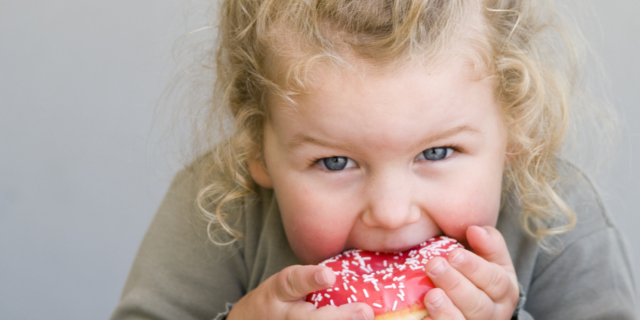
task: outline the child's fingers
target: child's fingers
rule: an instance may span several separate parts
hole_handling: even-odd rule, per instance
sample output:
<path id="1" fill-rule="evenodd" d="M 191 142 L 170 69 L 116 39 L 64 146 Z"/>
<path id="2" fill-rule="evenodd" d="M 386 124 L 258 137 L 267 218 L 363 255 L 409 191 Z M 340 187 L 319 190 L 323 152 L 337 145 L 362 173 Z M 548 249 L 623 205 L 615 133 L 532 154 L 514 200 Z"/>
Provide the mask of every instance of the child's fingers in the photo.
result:
<path id="1" fill-rule="evenodd" d="M 483 227 L 475 226 L 471 226 L 466 230 L 467 241 L 477 255 L 483 258 L 484 260 L 495 263 L 508 269 L 513 270 L 513 265 L 504 239 L 498 230 L 492 227 L 487 226 Z"/>
<path id="2" fill-rule="evenodd" d="M 254 319 L 287 319 L 316 320 L 333 319 L 356 320 L 373 320 L 374 314 L 370 306 L 363 303 L 356 303 L 344 305 L 339 307 L 331 306 L 323 307 L 318 309 L 311 303 L 303 301 L 304 297 L 312 292 L 330 287 L 335 281 L 335 275 L 331 269 L 323 266 L 303 266 L 298 265 L 288 267 L 268 279 L 257 288 L 241 298 L 231 310 L 227 318 L 231 320 Z"/>
<path id="3" fill-rule="evenodd" d="M 437 288 L 441 289 L 449 299 L 466 318 L 473 318 L 488 319 L 493 313 L 494 302 L 482 291 L 476 287 L 473 283 L 452 266 L 443 258 L 438 257 L 430 260 L 426 266 L 427 274 Z"/>
<path id="4" fill-rule="evenodd" d="M 286 302 L 295 301 L 305 297 L 309 293 L 330 287 L 335 281 L 335 275 L 329 268 L 321 266 L 308 266 L 294 265 L 284 269 L 274 276 L 270 278 L 271 282 L 269 285 L 271 292 L 281 301 Z"/>
<path id="5" fill-rule="evenodd" d="M 424 298 L 424 303 L 428 313 L 428 316 L 423 320 L 465 320 L 464 316 L 461 311 L 457 308 L 443 291 L 443 290 L 436 288 L 427 292 Z"/>
<path id="6" fill-rule="evenodd" d="M 510 297 L 515 296 L 517 302 L 517 295 L 518 289 L 514 274 L 504 269 L 504 267 L 494 263 L 490 263 L 475 254 L 464 249 L 456 249 L 450 253 L 448 259 L 449 263 L 465 277 L 471 281 L 474 285 L 484 292 L 494 301 L 501 300 Z"/>

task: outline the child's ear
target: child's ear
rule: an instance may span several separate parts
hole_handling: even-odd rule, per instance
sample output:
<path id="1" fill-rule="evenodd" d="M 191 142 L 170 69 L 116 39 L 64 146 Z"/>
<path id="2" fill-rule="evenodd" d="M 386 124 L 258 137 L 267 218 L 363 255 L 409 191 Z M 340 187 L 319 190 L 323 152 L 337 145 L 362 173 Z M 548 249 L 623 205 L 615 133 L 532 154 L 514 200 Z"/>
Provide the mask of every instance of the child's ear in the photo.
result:
<path id="1" fill-rule="evenodd" d="M 249 160 L 248 163 L 250 173 L 254 181 L 264 188 L 273 188 L 271 179 L 266 170 L 260 162 L 255 160 Z"/>

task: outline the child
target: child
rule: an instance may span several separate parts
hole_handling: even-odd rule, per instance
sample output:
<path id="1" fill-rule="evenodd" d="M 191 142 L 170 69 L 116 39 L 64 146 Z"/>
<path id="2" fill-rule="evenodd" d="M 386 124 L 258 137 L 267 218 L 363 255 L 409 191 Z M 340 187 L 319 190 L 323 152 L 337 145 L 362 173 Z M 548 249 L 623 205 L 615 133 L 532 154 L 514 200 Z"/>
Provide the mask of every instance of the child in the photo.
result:
<path id="1" fill-rule="evenodd" d="M 571 43 L 566 41 L 565 60 L 558 60 L 552 49 L 558 47 L 549 37 L 555 17 L 550 2 L 538 0 L 324 0 L 226 0 L 221 10 L 220 45 L 217 57 L 218 109 L 231 114 L 235 125 L 232 133 L 175 178 L 142 244 L 113 319 L 373 319 L 373 309 L 362 302 L 318 309 L 301 299 L 310 292 L 331 286 L 335 278 L 331 271 L 316 264 L 347 249 L 393 252 L 404 250 L 440 234 L 453 237 L 465 245 L 445 258 L 432 259 L 425 268 L 436 287 L 423 298 L 431 319 L 637 319 L 631 269 L 617 230 L 611 225 L 592 186 L 576 168 L 558 157 L 568 127 L 571 101 L 575 84 Z M 199 223 L 204 212 L 209 225 Z"/>

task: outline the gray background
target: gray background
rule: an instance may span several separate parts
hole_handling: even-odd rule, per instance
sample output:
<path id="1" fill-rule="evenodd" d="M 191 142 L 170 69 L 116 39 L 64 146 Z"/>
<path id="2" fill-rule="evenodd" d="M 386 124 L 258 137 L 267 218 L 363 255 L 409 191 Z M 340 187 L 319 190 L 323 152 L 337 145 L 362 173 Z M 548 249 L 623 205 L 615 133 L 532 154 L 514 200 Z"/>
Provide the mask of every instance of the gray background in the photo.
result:
<path id="1" fill-rule="evenodd" d="M 174 155 L 177 149 L 164 142 L 168 122 L 166 114 L 158 105 L 174 64 L 171 53 L 173 42 L 189 28 L 182 25 L 184 12 L 204 7 L 193 1 L 186 5 L 178 0 L 133 1 L 27 0 L 5 0 L 0 5 L 0 319 L 107 319 L 116 304 L 137 247 L 178 165 Z M 589 36 L 610 79 L 611 96 L 628 127 L 624 132 L 612 170 L 599 178 L 610 212 L 630 243 L 636 267 L 636 282 L 640 274 L 640 214 L 640 169 L 636 162 L 640 154 L 640 42 L 640 3 L 636 0 L 606 0 L 592 3 L 600 23 L 591 17 L 587 20 Z"/>

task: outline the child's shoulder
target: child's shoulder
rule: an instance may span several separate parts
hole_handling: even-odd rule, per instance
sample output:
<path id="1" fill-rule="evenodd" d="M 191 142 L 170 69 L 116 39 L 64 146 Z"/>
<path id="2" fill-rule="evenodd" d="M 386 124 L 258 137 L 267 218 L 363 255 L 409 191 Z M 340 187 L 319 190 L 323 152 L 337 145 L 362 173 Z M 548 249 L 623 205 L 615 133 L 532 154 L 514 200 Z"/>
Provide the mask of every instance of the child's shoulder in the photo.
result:
<path id="1" fill-rule="evenodd" d="M 572 210 L 576 216 L 576 226 L 570 231 L 559 236 L 565 246 L 579 239 L 592 235 L 597 232 L 611 228 L 615 228 L 594 183 L 585 172 L 571 162 L 564 160 L 558 160 L 557 165 L 559 176 L 555 186 L 557 193 Z"/>
<path id="2" fill-rule="evenodd" d="M 559 176 L 553 186 L 557 194 L 574 213 L 576 221 L 575 226 L 568 231 L 563 232 L 569 222 L 566 218 L 546 221 L 547 227 L 554 231 L 540 242 L 526 233 L 523 227 L 523 213 L 518 201 L 518 195 L 514 190 L 507 195 L 506 203 L 500 214 L 497 227 L 503 235 L 515 264 L 521 266 L 520 274 L 527 277 L 536 278 L 546 271 L 553 265 L 570 266 L 572 259 L 597 259 L 598 255 L 596 251 L 603 250 L 608 246 L 612 246 L 624 256 L 625 248 L 620 234 L 612 222 L 592 181 L 585 172 L 575 165 L 565 160 L 558 160 L 557 167 Z"/>
<path id="3" fill-rule="evenodd" d="M 575 214 L 576 221 L 574 227 L 569 231 L 549 236 L 546 243 L 550 250 L 541 250 L 537 260 L 534 277 L 540 276 L 552 264 L 559 265 L 563 260 L 566 268 L 575 268 L 574 263 L 581 263 L 594 266 L 591 270 L 598 269 L 598 265 L 604 261 L 618 268 L 630 268 L 626 245 L 622 236 L 610 217 L 606 209 L 594 183 L 584 171 L 570 162 L 563 160 L 559 160 L 557 166 L 560 177 L 555 186 L 558 193 Z M 566 221 L 552 222 L 550 227 L 562 226 Z"/>
<path id="4" fill-rule="evenodd" d="M 567 246 L 583 237 L 591 235 L 601 230 L 614 227 L 594 184 L 585 172 L 571 162 L 564 160 L 557 160 L 557 167 L 558 177 L 552 185 L 556 193 L 575 215 L 576 225 L 568 232 L 556 232 L 557 236 L 550 236 L 556 240 L 556 245 Z M 523 216 L 523 210 L 520 204 L 518 191 L 512 189 L 506 194 L 505 205 L 501 211 L 498 223 L 498 229 L 510 240 L 517 242 L 521 241 L 532 242 L 521 227 Z M 548 219 L 546 227 L 558 229 L 569 222 L 564 218 Z"/>

